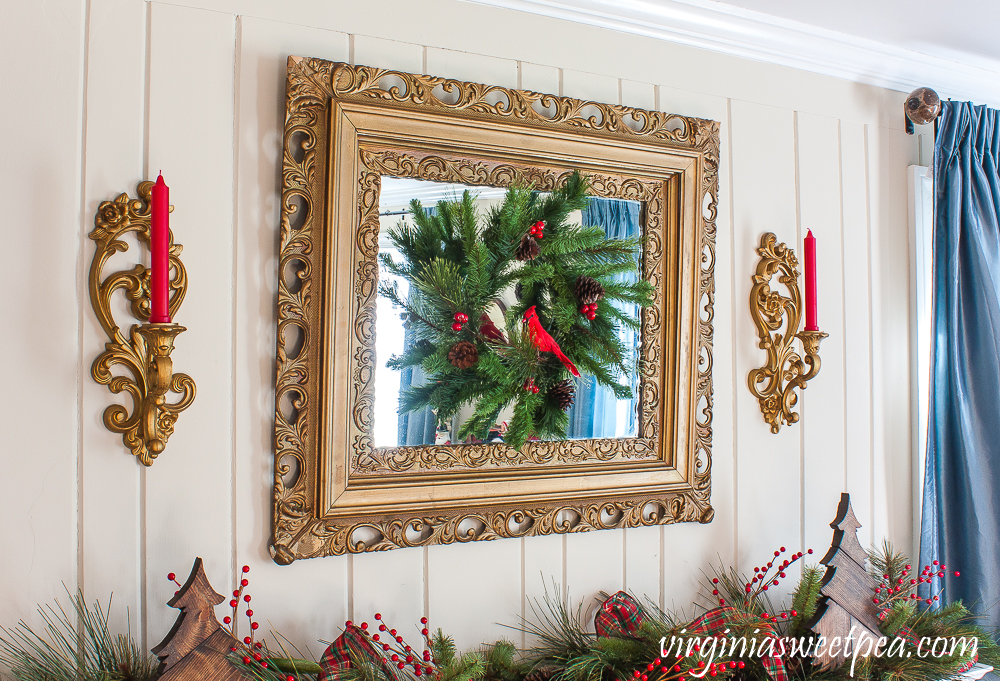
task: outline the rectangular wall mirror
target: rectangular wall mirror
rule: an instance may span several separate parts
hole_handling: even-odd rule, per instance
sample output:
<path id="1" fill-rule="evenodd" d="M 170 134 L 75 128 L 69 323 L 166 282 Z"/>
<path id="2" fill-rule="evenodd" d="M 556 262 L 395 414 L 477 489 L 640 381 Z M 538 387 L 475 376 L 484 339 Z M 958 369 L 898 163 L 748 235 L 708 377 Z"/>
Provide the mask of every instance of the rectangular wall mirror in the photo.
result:
<path id="1" fill-rule="evenodd" d="M 712 308 L 719 127 L 712 121 L 536 93 L 291 56 L 288 65 L 278 306 L 273 558 L 282 565 L 304 558 L 414 546 L 671 523 L 711 521 Z"/>

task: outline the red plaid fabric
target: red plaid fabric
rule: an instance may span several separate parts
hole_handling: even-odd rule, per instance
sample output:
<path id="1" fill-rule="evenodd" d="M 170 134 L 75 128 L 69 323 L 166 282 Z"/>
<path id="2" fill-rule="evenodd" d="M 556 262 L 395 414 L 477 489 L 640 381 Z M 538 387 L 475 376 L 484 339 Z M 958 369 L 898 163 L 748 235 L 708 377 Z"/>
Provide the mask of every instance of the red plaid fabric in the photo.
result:
<path id="1" fill-rule="evenodd" d="M 918 638 L 908 626 L 902 626 L 896 631 L 895 636 L 903 639 L 907 643 L 913 646 L 917 646 L 919 642 Z"/>
<path id="2" fill-rule="evenodd" d="M 722 606 L 708 611 L 693 621 L 687 628 L 689 633 L 710 636 L 721 636 L 725 630 L 733 625 L 747 625 L 746 621 L 740 622 L 739 613 L 732 606 Z M 761 663 L 769 677 L 774 681 L 788 681 L 782 658 L 778 656 L 765 656 L 760 658 Z M 777 638 L 774 630 L 769 624 L 762 622 L 758 624 L 755 620 L 754 625 L 765 638 Z M 780 649 L 776 644 L 775 651 Z"/>
<path id="3" fill-rule="evenodd" d="M 383 657 L 363 630 L 351 624 L 347 626 L 345 630 L 325 651 L 320 661 L 320 672 L 317 681 L 339 681 L 343 671 L 351 667 L 351 655 L 366 658 L 383 669 L 391 680 L 396 678 L 395 668 L 383 661 Z"/>
<path id="4" fill-rule="evenodd" d="M 633 635 L 640 627 L 644 619 L 644 615 L 638 602 L 631 596 L 623 591 L 619 591 L 604 601 L 595 616 L 594 624 L 597 635 L 603 637 L 628 637 Z"/>
<path id="5" fill-rule="evenodd" d="M 968 671 L 977 663 L 979 658 L 978 653 L 972 657 L 972 659 L 965 663 L 958 669 L 958 673 L 964 673 Z"/>

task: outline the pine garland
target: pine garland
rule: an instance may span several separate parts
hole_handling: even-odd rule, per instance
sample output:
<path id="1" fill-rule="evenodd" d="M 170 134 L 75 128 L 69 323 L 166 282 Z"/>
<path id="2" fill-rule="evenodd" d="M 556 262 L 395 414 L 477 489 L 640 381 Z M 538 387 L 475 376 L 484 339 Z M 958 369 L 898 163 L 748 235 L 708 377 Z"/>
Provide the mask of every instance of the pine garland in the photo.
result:
<path id="1" fill-rule="evenodd" d="M 620 328 L 639 329 L 640 322 L 607 303 L 583 313 L 574 289 L 579 279 L 594 280 L 587 290 L 591 296 L 601 287 L 604 300 L 648 306 L 654 298 L 651 284 L 635 276 L 636 281 L 618 281 L 619 275 L 637 272 L 641 239 L 609 239 L 602 228 L 570 224 L 569 214 L 586 206 L 588 181 L 577 171 L 559 188 L 545 196 L 521 187 L 508 190 L 503 201 L 480 219 L 469 191 L 458 202 L 439 201 L 437 213 L 430 217 L 418 200 L 410 203 L 413 224 L 399 223 L 387 236 L 402 258 L 398 261 L 386 252 L 378 256 L 384 270 L 409 282 L 410 294 L 403 297 L 395 283 L 381 283 L 379 293 L 404 310 L 417 342 L 386 364 L 392 370 L 420 366 L 429 377 L 425 385 L 405 390 L 400 399 L 400 412 L 432 407 L 441 421 L 452 419 L 463 405 L 474 404 L 474 411 L 460 429 L 457 437 L 485 439 L 502 411 L 513 404 L 513 415 L 503 439 L 517 449 L 531 437 L 564 439 L 569 422 L 559 394 L 550 395 L 552 389 L 571 374 L 553 353 L 538 351 L 521 323 L 525 311 L 534 306 L 541 324 L 580 371 L 608 388 L 621 400 L 634 396 L 630 378 L 637 372 L 637 360 L 620 339 Z M 484 329 L 486 316 L 510 287 L 519 290 L 519 300 L 504 316 L 504 338 Z M 478 361 L 468 366 L 450 361 L 449 354 L 462 341 L 476 345 Z"/>
<path id="2" fill-rule="evenodd" d="M 57 600 L 54 607 L 38 608 L 38 613 L 44 623 L 43 634 L 37 633 L 23 620 L 13 629 L 0 628 L 0 663 L 9 668 L 12 677 L 18 681 L 150 681 L 156 677 L 158 662 L 154 657 L 143 652 L 131 634 L 112 634 L 109 628 L 111 598 L 106 607 L 97 602 L 92 605 L 86 603 L 82 591 L 72 595 L 68 593 L 71 607 L 67 610 Z"/>
<path id="3" fill-rule="evenodd" d="M 757 655 L 712 655 L 707 647 L 661 661 L 661 642 L 677 637 L 722 635 L 721 629 L 707 630 L 683 613 L 664 610 L 648 600 L 642 605 L 642 623 L 628 632 L 597 637 L 584 617 L 584 605 L 573 608 L 565 599 L 547 594 L 531 604 L 533 617 L 516 626 L 536 642 L 523 652 L 506 640 L 462 654 L 440 629 L 425 638 L 433 657 L 433 669 L 422 676 L 411 670 L 390 670 L 375 657 L 349 643 L 350 666 L 337 671 L 338 681 L 632 681 L 648 674 L 648 681 L 690 681 L 703 677 L 701 672 L 708 666 L 715 681 L 772 681 Z M 140 652 L 138 644 L 128 635 L 112 635 L 108 627 L 108 611 L 97 604 L 90 608 L 77 593 L 68 612 L 60 606 L 38 609 L 46 625 L 41 635 L 22 622 L 14 630 L 0 629 L 0 660 L 18 681 L 150 681 L 155 677 L 156 660 Z M 746 589 L 754 583 L 732 568 L 719 568 L 705 581 L 705 597 L 713 610 L 718 602 L 725 607 L 725 638 L 750 640 L 760 647 L 770 636 L 791 637 L 808 636 L 805 625 L 816 610 L 823 570 L 818 566 L 805 566 L 789 609 L 770 603 L 762 587 Z M 970 660 L 957 646 L 951 655 L 918 655 L 913 643 L 906 643 L 904 654 L 858 657 L 852 671 L 850 662 L 831 671 L 816 672 L 809 659 L 786 651 L 783 670 L 791 681 L 941 681 L 955 676 Z M 1000 650 L 992 636 L 959 601 L 936 609 L 911 597 L 890 601 L 882 614 L 881 633 L 891 639 L 977 639 L 979 662 L 1000 666 Z M 246 665 L 241 661 L 249 648 L 236 650 L 229 658 L 247 677 L 261 681 L 315 681 L 320 670 L 319 663 L 292 657 L 280 642 L 277 650 L 261 647 L 261 661 Z M 879 579 L 907 570 L 907 558 L 887 544 L 870 554 L 871 569 Z"/>

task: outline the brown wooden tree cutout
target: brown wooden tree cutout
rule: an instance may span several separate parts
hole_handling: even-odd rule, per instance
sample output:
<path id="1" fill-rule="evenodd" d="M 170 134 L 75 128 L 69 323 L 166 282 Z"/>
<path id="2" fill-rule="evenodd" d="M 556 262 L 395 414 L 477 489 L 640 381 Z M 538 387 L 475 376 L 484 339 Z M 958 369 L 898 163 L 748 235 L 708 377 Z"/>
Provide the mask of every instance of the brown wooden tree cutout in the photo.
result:
<path id="1" fill-rule="evenodd" d="M 866 634 L 876 639 L 881 636 L 878 617 L 878 606 L 872 601 L 876 582 L 866 569 L 867 554 L 857 539 L 857 531 L 861 526 L 852 509 L 849 494 L 843 493 L 836 518 L 831 524 L 834 534 L 832 545 L 820 563 L 827 566 L 820 592 L 822 597 L 814 617 L 807 626 L 817 635 L 824 637 L 826 642 L 819 655 L 813 655 L 813 661 L 822 670 L 831 670 L 843 664 L 851 651 L 846 642 L 854 627 L 852 646 L 857 644 L 858 637 Z M 835 655 L 830 655 L 830 643 L 834 637 L 840 637 L 842 644 Z"/>
<path id="2" fill-rule="evenodd" d="M 161 660 L 159 681 L 235 681 L 245 678 L 227 657 L 236 641 L 221 625 L 215 615 L 214 607 L 226 599 L 212 588 L 205 574 L 201 557 L 195 560 L 189 578 L 167 605 L 182 610 L 173 626 L 162 642 L 151 651 Z"/>

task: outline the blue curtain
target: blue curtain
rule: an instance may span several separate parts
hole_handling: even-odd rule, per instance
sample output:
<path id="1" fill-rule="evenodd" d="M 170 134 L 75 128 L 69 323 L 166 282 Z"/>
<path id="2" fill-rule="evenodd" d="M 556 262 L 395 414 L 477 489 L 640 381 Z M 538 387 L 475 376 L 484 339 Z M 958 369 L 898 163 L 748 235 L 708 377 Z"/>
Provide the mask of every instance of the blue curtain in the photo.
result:
<path id="1" fill-rule="evenodd" d="M 947 566 L 946 576 L 922 591 L 923 597 L 942 589 L 945 603 L 961 599 L 969 609 L 986 614 L 985 625 L 1000 627 L 1000 456 L 1000 209 L 1000 177 L 998 171 L 1000 112 L 965 102 L 946 102 L 939 122 L 934 165 L 936 196 L 933 251 L 934 269 L 933 342 L 927 452 L 921 534 L 920 566 L 937 559 Z"/>
<path id="2" fill-rule="evenodd" d="M 437 419 L 430 406 L 410 412 L 399 412 L 397 442 L 399 446 L 408 445 L 415 445 L 434 444 L 436 433 Z M 400 381 L 400 394 L 409 387 L 418 387 L 425 384 L 426 375 L 421 367 L 408 367 L 401 370 Z M 411 326 L 407 326 L 404 337 L 404 353 L 410 349 L 415 341 L 415 334 Z M 425 214 L 430 218 L 437 214 L 437 207 L 424 207 Z M 408 295 L 412 296 L 416 295 L 418 291 L 411 289 Z"/>
<path id="3" fill-rule="evenodd" d="M 578 384 L 576 403 L 568 410 L 569 422 L 567 438 L 591 438 L 614 437 L 616 433 L 618 401 L 611 390 L 591 379 Z M 640 202 L 599 198 L 590 197 L 582 215 L 582 224 L 589 226 L 602 226 L 608 238 L 620 239 L 634 236 L 639 233 Z M 634 351 L 639 347 L 639 334 L 631 329 L 622 329 L 623 343 Z M 624 432 L 632 434 L 636 433 L 636 410 L 637 400 L 633 398 L 628 411 L 630 416 Z M 638 317 L 638 307 L 632 304 L 615 301 L 607 301 L 600 303 L 614 305 L 627 314 Z M 618 276 L 623 281 L 636 279 L 635 273 Z M 636 385 L 636 377 L 631 377 L 632 384 Z"/>

